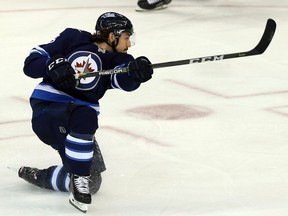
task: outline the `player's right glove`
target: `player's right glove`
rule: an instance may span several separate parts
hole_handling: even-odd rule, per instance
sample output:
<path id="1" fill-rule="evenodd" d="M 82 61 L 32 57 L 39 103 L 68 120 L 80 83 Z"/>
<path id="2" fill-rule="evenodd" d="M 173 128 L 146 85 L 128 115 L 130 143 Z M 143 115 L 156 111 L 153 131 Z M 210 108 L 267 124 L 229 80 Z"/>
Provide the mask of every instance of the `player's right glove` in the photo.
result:
<path id="1" fill-rule="evenodd" d="M 151 79 L 152 77 L 153 72 L 153 68 L 151 67 L 151 63 L 147 57 L 141 56 L 130 62 L 128 66 L 129 67 L 129 71 L 128 73 L 131 77 L 133 79 L 137 82 L 141 82 L 142 83 L 147 81 Z"/>
<path id="2" fill-rule="evenodd" d="M 48 63 L 47 73 L 50 77 L 54 84 L 59 90 L 63 90 L 74 89 L 76 86 L 77 82 L 74 75 L 75 73 L 74 69 L 72 68 L 70 63 L 68 62 L 66 58 L 59 56 L 52 58 Z"/>

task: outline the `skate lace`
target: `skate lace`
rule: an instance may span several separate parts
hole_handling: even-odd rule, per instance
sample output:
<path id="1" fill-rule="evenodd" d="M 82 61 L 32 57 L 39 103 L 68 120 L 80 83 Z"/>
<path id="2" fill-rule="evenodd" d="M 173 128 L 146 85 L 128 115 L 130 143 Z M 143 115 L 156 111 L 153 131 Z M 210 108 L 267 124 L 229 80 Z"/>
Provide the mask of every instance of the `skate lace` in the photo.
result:
<path id="1" fill-rule="evenodd" d="M 38 179 L 38 178 L 37 174 L 39 170 L 38 169 L 30 168 L 26 168 L 25 170 L 25 167 L 22 167 L 21 170 L 21 172 L 25 173 L 25 172 L 32 178 L 36 180 Z"/>
<path id="2" fill-rule="evenodd" d="M 81 193 L 89 194 L 90 193 L 89 188 L 89 183 L 90 179 L 89 176 L 83 176 L 85 177 L 80 176 L 76 178 L 75 177 L 74 182 L 75 186 L 77 190 Z"/>
<path id="3" fill-rule="evenodd" d="M 37 174 L 38 173 L 34 170 L 31 171 L 31 175 L 36 181 L 38 179 Z"/>

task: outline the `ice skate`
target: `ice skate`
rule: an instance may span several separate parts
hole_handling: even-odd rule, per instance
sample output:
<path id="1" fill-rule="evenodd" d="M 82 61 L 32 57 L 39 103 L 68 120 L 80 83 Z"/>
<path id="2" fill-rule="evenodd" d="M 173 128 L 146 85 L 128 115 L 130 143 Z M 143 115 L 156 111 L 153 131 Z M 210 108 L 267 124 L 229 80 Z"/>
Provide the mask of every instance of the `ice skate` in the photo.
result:
<path id="1" fill-rule="evenodd" d="M 36 168 L 34 168 L 23 166 L 18 170 L 18 176 L 23 179 L 29 183 L 42 188 L 46 188 L 50 185 L 44 185 L 46 184 L 42 181 L 40 180 L 41 172 L 43 171 Z"/>
<path id="2" fill-rule="evenodd" d="M 137 5 L 138 3 L 139 8 L 136 9 L 136 11 L 144 11 L 155 10 L 159 10 L 167 8 L 169 3 L 171 3 L 172 0 L 138 0 Z"/>
<path id="3" fill-rule="evenodd" d="M 92 203 L 91 202 L 91 196 L 89 188 L 89 184 L 90 178 L 89 176 L 80 176 L 73 174 L 71 176 L 70 187 L 71 193 L 69 199 L 70 204 L 72 205 L 79 210 L 85 213 L 87 212 L 88 208 L 88 204 Z"/>
<path id="4" fill-rule="evenodd" d="M 27 182 L 32 184 L 38 187 L 58 191 L 70 191 L 70 188 L 66 186 L 66 178 L 67 174 L 66 169 L 62 170 L 61 166 L 52 166 L 46 169 L 40 169 L 23 166 L 20 169 L 8 167 L 11 170 L 18 172 L 18 176 L 23 179 Z M 92 195 L 97 193 L 100 188 L 102 182 L 102 178 L 101 173 L 106 169 L 103 160 L 102 155 L 98 147 L 96 147 L 97 151 L 95 150 L 91 164 L 90 173 L 89 190 Z M 51 183 L 53 178 L 54 182 L 55 180 L 55 185 L 58 185 L 56 189 Z M 68 176 L 69 180 L 70 183 L 70 176 Z M 59 170 L 55 173 L 55 170 Z"/>

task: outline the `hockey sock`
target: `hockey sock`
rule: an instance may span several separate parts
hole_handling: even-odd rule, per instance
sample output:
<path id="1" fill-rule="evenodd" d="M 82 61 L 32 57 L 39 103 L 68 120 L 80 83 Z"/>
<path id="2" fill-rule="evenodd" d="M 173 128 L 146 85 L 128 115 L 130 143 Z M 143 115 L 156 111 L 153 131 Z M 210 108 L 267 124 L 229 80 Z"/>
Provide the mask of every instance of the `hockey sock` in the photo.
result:
<path id="1" fill-rule="evenodd" d="M 49 189 L 51 190 L 65 192 L 70 191 L 69 187 L 70 181 L 70 177 L 65 168 L 61 165 L 59 166 L 52 166 L 46 169 L 40 170 L 38 170 L 38 174 L 37 175 L 38 177 L 37 182 L 27 181 L 30 183 L 42 188 Z M 90 170 L 91 179 L 90 183 L 89 181 L 91 195 L 92 194 L 95 194 L 99 189 L 101 185 L 102 179 L 101 174 L 92 168 L 94 167 L 92 165 Z"/>
<path id="2" fill-rule="evenodd" d="M 95 148 L 95 144 L 93 140 L 95 132 L 98 127 L 97 114 L 95 110 L 89 107 L 85 106 L 80 106 L 72 112 L 70 120 L 70 132 L 67 136 L 65 142 L 65 150 L 64 165 L 68 172 L 81 176 L 85 176 L 89 175 L 90 168 L 94 150 Z"/>
<path id="3" fill-rule="evenodd" d="M 31 178 L 25 177 L 23 174 L 22 178 L 31 183 L 42 188 L 58 191 L 69 191 L 69 186 L 70 178 L 67 173 L 64 167 L 62 166 L 51 166 L 50 168 L 44 169 L 31 168 L 27 167 L 25 168 L 28 169 L 35 170 L 34 175 L 38 176 L 36 177 L 38 178 Z M 34 181 L 30 180 L 33 179 Z"/>
<path id="4" fill-rule="evenodd" d="M 63 166 L 55 166 L 48 168 L 48 171 L 50 168 L 52 172 L 51 175 L 50 180 L 50 184 L 53 190 L 58 191 L 69 191 L 69 188 L 70 178 L 68 175 L 68 174 Z"/>
<path id="5" fill-rule="evenodd" d="M 80 176 L 88 176 L 91 164 L 93 158 L 93 154 L 95 145 L 93 141 L 93 140 L 80 139 L 81 135 L 78 135 L 78 138 L 72 136 L 72 135 L 68 134 L 65 143 L 65 153 L 66 157 L 64 162 L 64 166 L 67 168 L 69 172 Z M 81 136 L 85 137 L 85 134 Z"/>

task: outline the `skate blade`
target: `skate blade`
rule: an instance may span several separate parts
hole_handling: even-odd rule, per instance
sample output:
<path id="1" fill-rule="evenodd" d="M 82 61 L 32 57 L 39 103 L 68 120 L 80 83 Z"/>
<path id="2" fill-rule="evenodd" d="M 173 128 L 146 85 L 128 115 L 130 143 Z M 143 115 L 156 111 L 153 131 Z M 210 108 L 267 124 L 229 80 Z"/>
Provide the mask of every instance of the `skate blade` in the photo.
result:
<path id="1" fill-rule="evenodd" d="M 86 213 L 88 210 L 88 204 L 79 202 L 76 200 L 75 201 L 74 197 L 72 193 L 69 198 L 69 203 L 77 209 L 84 213 Z"/>
<path id="2" fill-rule="evenodd" d="M 14 172 L 18 173 L 19 168 L 7 166 L 8 169 Z"/>
<path id="3" fill-rule="evenodd" d="M 134 10 L 138 12 L 143 12 L 154 11 L 166 9 L 168 6 L 169 5 L 166 4 L 162 5 L 153 9 L 146 9 L 140 8 L 139 6 Z"/>

